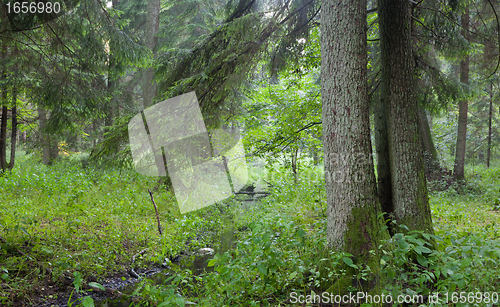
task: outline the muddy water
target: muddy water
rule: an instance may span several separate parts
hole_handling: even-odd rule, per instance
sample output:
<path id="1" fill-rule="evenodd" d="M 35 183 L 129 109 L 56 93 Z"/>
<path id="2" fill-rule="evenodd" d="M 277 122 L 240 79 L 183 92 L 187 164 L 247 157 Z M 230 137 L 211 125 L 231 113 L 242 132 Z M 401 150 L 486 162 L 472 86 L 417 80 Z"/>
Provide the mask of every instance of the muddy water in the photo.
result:
<path id="1" fill-rule="evenodd" d="M 181 258 L 180 262 L 172 264 L 177 265 L 182 269 L 188 269 L 192 271 L 194 275 L 201 275 L 204 271 L 208 272 L 213 270 L 213 267 L 207 267 L 208 261 L 213 258 L 213 255 L 194 255 L 196 256 L 185 257 Z M 96 299 L 94 303 L 96 307 L 125 307 L 134 306 L 135 303 L 130 299 L 127 299 L 126 296 L 131 295 L 136 288 L 136 284 L 131 284 L 118 290 L 125 295 L 119 298 L 110 298 L 102 300 Z M 234 226 L 231 221 L 228 221 L 226 230 L 220 235 L 220 243 L 215 252 L 220 254 L 232 248 L 236 239 Z M 153 281 L 153 284 L 158 285 L 163 285 L 170 274 L 175 274 L 174 270 L 165 269 L 146 278 Z"/>

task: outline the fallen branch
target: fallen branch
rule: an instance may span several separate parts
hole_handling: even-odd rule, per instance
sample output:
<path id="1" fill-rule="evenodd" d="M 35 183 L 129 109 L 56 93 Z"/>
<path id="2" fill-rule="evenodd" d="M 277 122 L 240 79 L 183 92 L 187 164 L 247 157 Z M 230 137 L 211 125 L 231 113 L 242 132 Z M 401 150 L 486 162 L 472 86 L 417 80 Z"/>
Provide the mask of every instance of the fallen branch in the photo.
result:
<path id="1" fill-rule="evenodd" d="M 143 254 L 147 251 L 148 251 L 148 248 L 146 248 L 137 253 L 132 256 L 132 260 L 130 265 L 131 267 L 129 272 L 131 276 L 138 279 L 139 277 L 139 276 L 135 271 L 132 266 L 134 264 L 135 260 L 136 257 Z"/>
<path id="2" fill-rule="evenodd" d="M 155 209 L 157 218 L 158 226 L 158 230 L 160 235 L 162 235 L 162 232 L 160 220 L 158 211 L 157 206 L 155 202 L 153 197 L 153 193 L 148 188 L 148 191 L 150 195 L 151 199 Z"/>

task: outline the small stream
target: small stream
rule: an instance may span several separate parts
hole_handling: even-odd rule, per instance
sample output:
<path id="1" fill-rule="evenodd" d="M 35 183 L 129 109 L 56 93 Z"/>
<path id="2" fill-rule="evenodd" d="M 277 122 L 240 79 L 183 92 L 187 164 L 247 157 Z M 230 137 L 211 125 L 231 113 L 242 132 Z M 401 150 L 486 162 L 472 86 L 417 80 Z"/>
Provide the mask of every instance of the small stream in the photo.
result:
<path id="1" fill-rule="evenodd" d="M 214 255 L 206 254 L 208 255 L 195 255 L 184 257 L 177 263 L 172 263 L 172 265 L 176 265 L 183 269 L 188 269 L 192 271 L 194 275 L 201 275 L 204 271 L 208 272 L 213 271 L 213 267 L 207 267 L 208 261 L 214 257 Z M 118 298 L 96 299 L 94 302 L 96 307 L 125 307 L 134 306 L 134 300 L 126 298 L 136 289 L 137 283 L 133 283 L 119 289 L 118 290 L 124 295 Z M 216 254 L 221 254 L 233 248 L 235 241 L 236 241 L 234 224 L 231 220 L 226 228 L 220 236 L 220 243 L 218 247 L 215 251 Z M 175 271 L 171 269 L 165 269 L 147 277 L 150 281 L 151 279 L 155 285 L 163 285 L 170 274 L 175 273 Z M 246 209 L 253 205 L 257 200 L 252 199 L 250 200 L 242 201 L 241 204 L 242 208 Z"/>

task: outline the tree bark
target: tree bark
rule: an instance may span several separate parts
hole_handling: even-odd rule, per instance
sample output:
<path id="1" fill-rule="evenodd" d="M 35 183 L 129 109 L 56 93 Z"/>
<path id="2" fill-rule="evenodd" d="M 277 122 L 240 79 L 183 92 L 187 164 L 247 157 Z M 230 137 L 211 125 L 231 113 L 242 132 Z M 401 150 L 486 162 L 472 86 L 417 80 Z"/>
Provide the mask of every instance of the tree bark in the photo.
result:
<path id="1" fill-rule="evenodd" d="M 6 152 L 7 142 L 6 143 L 7 138 L 7 134 L 8 108 L 6 104 L 6 94 L 5 92 L 2 94 L 3 98 L 3 102 L 1 118 L 0 123 L 0 166 L 2 171 L 5 171 L 7 168 L 7 156 Z"/>
<path id="2" fill-rule="evenodd" d="M 145 44 L 155 55 L 156 53 L 155 49 L 157 42 L 157 35 L 159 28 L 159 22 L 160 0 L 148 0 L 147 9 L 146 34 L 145 32 Z M 153 68 L 147 68 L 144 72 L 142 88 L 143 92 L 143 102 L 144 108 L 151 106 L 156 95 L 156 84 L 153 80 L 154 74 Z"/>
<path id="3" fill-rule="evenodd" d="M 7 97 L 7 89 L 5 84 L 1 89 L 2 94 L 1 99 L 2 112 L 0 120 L 0 169 L 3 173 L 7 168 L 7 156 L 6 152 L 7 140 L 7 123 L 8 119 L 7 112 L 8 114 Z M 3 43 L 2 48 L 1 59 L 8 59 L 8 52 L 7 45 Z M 1 76 L 4 82 L 7 77 L 7 71 L 4 69 L 2 69 Z"/>
<path id="4" fill-rule="evenodd" d="M 429 123 L 425 110 L 420 106 L 418 111 L 419 115 L 419 123 L 420 133 L 422 137 L 422 146 L 424 154 L 425 173 L 428 180 L 434 180 L 442 178 L 442 174 L 437 152 L 433 141 Z"/>
<path id="5" fill-rule="evenodd" d="M 454 167 L 454 177 L 458 180 L 464 180 L 464 169 L 466 149 L 467 123 L 468 103 L 467 99 L 459 102 L 458 130 L 457 134 L 456 153 Z M 469 84 L 469 56 L 467 56 L 460 62 L 460 82 L 467 85 Z M 469 42 L 469 8 L 467 7 L 465 12 L 462 16 L 461 20 L 462 32 L 463 37 Z"/>
<path id="6" fill-rule="evenodd" d="M 59 150 L 57 141 L 53 135 L 52 134 L 48 134 L 50 150 L 50 163 L 51 163 L 58 158 L 59 154 Z"/>
<path id="7" fill-rule="evenodd" d="M 110 127 L 113 125 L 114 119 L 117 115 L 117 100 L 114 95 L 115 95 L 115 91 L 118 80 L 117 74 L 115 70 L 116 70 L 116 64 L 115 55 L 113 54 L 115 42 L 113 39 L 109 43 L 108 69 L 108 78 L 107 82 L 108 92 L 113 96 L 109 102 L 107 113 L 105 119 L 105 126 Z M 118 0 L 112 0 L 112 7 L 116 8 Z"/>
<path id="8" fill-rule="evenodd" d="M 12 93 L 13 97 L 12 98 L 12 114 L 11 123 L 12 127 L 11 138 L 11 147 L 10 160 L 8 168 L 11 170 L 14 168 L 15 162 L 15 158 L 17 139 L 18 126 L 17 115 L 17 92 L 15 88 Z"/>
<path id="9" fill-rule="evenodd" d="M 375 138 L 377 161 L 377 186 L 378 195 L 382 210 L 385 214 L 385 219 L 389 220 L 394 210 L 392 199 L 391 172 L 390 167 L 389 146 L 388 141 L 389 137 L 388 132 L 388 111 L 387 99 L 380 99 L 378 103 L 376 104 L 374 112 Z M 389 226 L 392 233 L 391 223 L 388 223 L 388 228 Z"/>
<path id="10" fill-rule="evenodd" d="M 51 163 L 51 158 L 50 141 L 48 133 L 46 131 L 46 125 L 47 119 L 46 112 L 44 108 L 40 106 L 38 106 L 39 126 L 39 131 L 40 139 L 42 146 L 42 160 L 43 164 L 47 165 Z"/>
<path id="11" fill-rule="evenodd" d="M 110 60 L 109 58 L 110 63 L 108 69 L 108 80 L 107 85 L 109 93 L 111 93 L 112 97 L 110 101 L 107 109 L 107 113 L 105 119 L 105 125 L 106 127 L 110 127 L 113 125 L 114 119 L 117 114 L 117 101 L 114 96 L 115 94 L 116 84 L 115 75 L 113 71 L 115 66 L 113 56 L 110 56 Z"/>
<path id="12" fill-rule="evenodd" d="M 490 87 L 490 96 L 489 111 L 489 115 L 488 134 L 488 140 L 487 155 L 487 159 L 486 163 L 488 168 L 490 167 L 491 149 L 492 126 L 493 108 L 493 85 L 491 82 Z"/>
<path id="13" fill-rule="evenodd" d="M 369 107 L 367 86 L 366 0 L 344 1 L 323 1 L 321 15 L 321 66 L 322 76 L 321 81 L 324 155 L 327 204 L 327 240 L 331 247 L 354 255 L 355 261 L 360 266 L 370 265 L 372 273 L 365 289 L 373 289 L 378 286 L 380 275 L 379 255 L 371 255 L 370 251 L 376 248 L 383 233 L 379 233 L 383 222 L 378 218 L 381 211 L 376 194 L 376 184 L 371 149 L 369 118 Z M 346 291 L 349 286 L 353 286 L 351 278 L 348 274 L 334 285 L 335 290 Z"/>
<path id="14" fill-rule="evenodd" d="M 97 139 L 98 135 L 97 130 L 97 119 L 93 119 L 92 122 L 92 149 L 94 149 L 96 147 L 97 143 Z"/>
<path id="15" fill-rule="evenodd" d="M 296 149 L 292 149 L 291 156 L 291 160 L 292 172 L 294 176 L 294 182 L 296 186 L 298 183 L 298 156 L 299 150 L 297 147 Z"/>
<path id="16" fill-rule="evenodd" d="M 382 99 L 387 101 L 388 107 L 388 142 L 392 191 L 393 213 L 398 224 L 404 224 L 411 230 L 418 230 L 433 233 L 431 216 L 424 170 L 422 149 L 418 123 L 418 106 L 415 93 L 414 62 L 412 52 L 411 27 L 412 27 L 410 1 L 402 0 L 378 0 L 382 69 Z"/>

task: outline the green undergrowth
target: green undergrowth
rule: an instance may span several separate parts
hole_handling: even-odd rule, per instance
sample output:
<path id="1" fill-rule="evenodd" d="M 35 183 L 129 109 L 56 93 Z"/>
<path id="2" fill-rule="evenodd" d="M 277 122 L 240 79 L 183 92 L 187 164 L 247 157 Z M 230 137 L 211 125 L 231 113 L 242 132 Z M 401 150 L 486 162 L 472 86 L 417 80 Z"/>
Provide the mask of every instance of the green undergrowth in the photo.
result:
<path id="1" fill-rule="evenodd" d="M 487 169 L 483 166 L 475 166 L 473 171 L 469 167 L 465 185 L 454 184 L 446 190 L 430 192 L 430 200 L 435 233 L 433 237 L 437 244 L 437 249 L 432 248 L 424 236 L 430 235 L 415 232 L 411 232 L 405 235 L 398 233 L 390 240 L 394 247 L 383 256 L 383 270 L 393 282 L 386 288 L 394 299 L 401 295 L 411 301 L 413 306 L 498 306 L 500 302 L 500 238 L 500 216 L 494 202 L 500 195 L 500 167 Z M 394 304 L 395 307 L 403 304 Z"/>
<path id="2" fill-rule="evenodd" d="M 84 155 L 76 154 L 56 161 L 52 166 L 41 165 L 38 157 L 31 155 L 22 155 L 17 159 L 16 168 L 0 177 L 0 305 L 34 304 L 57 295 L 49 292 L 45 295 L 44 290 L 56 287 L 63 291 L 68 279 L 73 278 L 75 273 L 81 274 L 83 280 L 101 281 L 114 274 L 127 271 L 130 267 L 132 256 L 140 251 L 148 250 L 134 262 L 134 267 L 144 267 L 161 264 L 165 258 L 174 256 L 183 251 L 190 252 L 201 247 L 212 246 L 214 234 L 222 229 L 221 208 L 213 206 L 184 216 L 180 216 L 174 197 L 161 186 L 154 193 L 164 234 L 159 236 L 155 211 L 148 192 L 157 185 L 157 179 L 142 176 L 130 169 L 115 169 L 111 167 L 83 167 Z"/>
<path id="3" fill-rule="evenodd" d="M 258 188 L 272 192 L 269 196 L 250 203 L 233 198 L 192 213 L 180 216 L 173 196 L 162 188 L 154 193 L 159 209 L 164 235 L 158 234 L 154 209 L 147 191 L 157 184 L 156 179 L 141 176 L 129 169 L 114 169 L 110 167 L 82 167 L 78 155 L 62 159 L 50 167 L 42 166 L 33 155 L 19 157 L 18 167 L 10 174 L 0 177 L 0 235 L 2 239 L 0 251 L 0 303 L 7 305 L 17 301 L 31 302 L 34 292 L 48 284 L 62 286 L 65 277 L 78 277 L 82 285 L 91 281 L 101 282 L 105 277 L 128 269 L 133 255 L 148 247 L 147 252 L 136 259 L 135 268 L 156 264 L 182 251 L 192 252 L 201 247 L 216 247 L 214 236 L 226 229 L 226 220 L 232 217 L 237 239 L 232 248 L 210 260 L 208 264 L 213 270 L 197 276 L 187 269 L 178 268 L 165 285 L 157 285 L 146 279 L 142 279 L 133 295 L 137 306 L 183 306 L 191 302 L 203 306 L 287 306 L 302 302 L 307 306 L 313 306 L 312 298 L 329 288 L 339 279 L 352 278 L 352 293 L 369 291 L 361 285 L 372 273 L 369 266 L 357 267 L 351 255 L 329 250 L 326 240 L 326 201 L 322 168 L 303 162 L 297 179 L 288 169 L 277 164 L 272 167 L 256 164 L 251 168 L 250 179 Z M 500 262 L 499 219 L 497 203 L 500 199 L 500 168 L 475 167 L 474 172 L 469 172 L 466 186 L 453 185 L 446 190 L 431 192 L 430 198 L 435 235 L 408 231 L 405 225 L 398 225 L 399 232 L 378 246 L 383 278 L 383 294 L 394 301 L 387 306 L 496 306 L 494 294 L 500 292 Z M 386 306 L 381 303 L 360 305 L 365 306 Z M 396 302 L 401 297 L 405 303 Z"/>
<path id="4" fill-rule="evenodd" d="M 314 295 L 320 295 L 340 278 L 346 277 L 347 271 L 352 273 L 353 285 L 350 290 L 354 293 L 368 291 L 361 286 L 371 271 L 368 266 L 359 267 L 354 264 L 350 255 L 328 250 L 326 240 L 326 205 L 322 177 L 302 174 L 297 185 L 285 170 L 278 170 L 282 176 L 268 176 L 266 181 L 272 184 L 273 194 L 245 211 L 236 209 L 237 223 L 240 230 L 239 239 L 234 249 L 213 258 L 208 265 L 214 267 L 214 271 L 198 277 L 185 270 L 172 277 L 169 286 L 153 285 L 138 288 L 136 295 L 144 299 L 143 303 L 153 306 L 181 305 L 193 302 L 201 306 L 282 306 L 297 305 L 314 306 Z M 442 192 L 432 192 L 430 197 L 436 234 L 409 231 L 405 225 L 397 225 L 399 231 L 391 238 L 380 243 L 379 250 L 382 255 L 380 262 L 385 283 L 382 293 L 390 304 L 377 303 L 360 300 L 355 306 L 498 306 L 500 287 L 500 242 L 498 238 L 498 215 L 489 202 L 491 196 L 484 192 L 491 188 L 491 179 L 499 170 L 486 170 L 468 179 L 468 194 L 464 195 L 458 186 Z M 322 172 L 317 168 L 311 168 L 308 172 Z M 333 293 L 343 295 L 349 293 Z"/>

